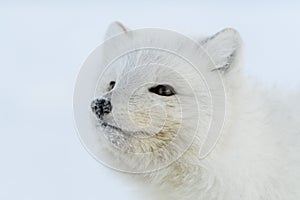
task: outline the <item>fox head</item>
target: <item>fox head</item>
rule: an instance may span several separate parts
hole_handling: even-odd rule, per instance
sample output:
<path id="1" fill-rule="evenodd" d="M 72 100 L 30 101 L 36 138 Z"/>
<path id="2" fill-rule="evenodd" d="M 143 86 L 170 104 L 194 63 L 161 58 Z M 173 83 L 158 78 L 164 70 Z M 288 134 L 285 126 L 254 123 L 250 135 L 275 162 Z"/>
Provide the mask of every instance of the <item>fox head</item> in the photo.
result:
<path id="1" fill-rule="evenodd" d="M 171 163 L 184 154 L 186 150 L 193 148 L 198 149 L 205 137 L 205 133 L 210 129 L 212 117 L 214 113 L 214 103 L 211 96 L 213 92 L 224 93 L 224 89 L 216 86 L 210 87 L 207 80 L 207 76 L 220 77 L 225 84 L 235 78 L 231 75 L 240 70 L 235 65 L 241 44 L 239 34 L 233 29 L 225 29 L 212 36 L 196 42 L 186 37 L 169 36 L 162 31 L 147 34 L 148 29 L 140 32 L 131 31 L 119 22 L 110 24 L 105 37 L 110 45 L 104 45 L 101 57 L 102 60 L 110 60 L 105 67 L 100 65 L 103 69 L 101 75 L 98 79 L 93 98 L 90 102 L 90 113 L 99 134 L 99 142 L 113 162 L 118 162 L 118 166 L 123 165 L 132 170 L 147 170 L 165 166 Z M 131 50 L 111 59 L 110 55 L 117 51 L 122 46 L 131 46 Z M 198 62 L 191 62 L 189 57 L 194 57 Z M 138 46 L 144 42 L 149 45 Z M 154 33 L 162 33 L 162 37 Z M 163 47 L 171 47 L 172 51 L 168 49 Z M 212 84 L 216 84 L 212 79 Z"/>

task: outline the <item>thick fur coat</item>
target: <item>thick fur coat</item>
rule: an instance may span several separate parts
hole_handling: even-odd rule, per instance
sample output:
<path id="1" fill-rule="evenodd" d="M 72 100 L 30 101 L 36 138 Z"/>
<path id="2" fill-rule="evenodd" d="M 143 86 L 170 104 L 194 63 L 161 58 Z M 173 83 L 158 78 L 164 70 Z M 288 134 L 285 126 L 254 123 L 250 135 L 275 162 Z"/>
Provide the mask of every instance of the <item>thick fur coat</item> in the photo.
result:
<path id="1" fill-rule="evenodd" d="M 109 107 L 106 113 L 102 110 L 98 111 L 99 107 L 94 106 L 93 121 L 99 133 L 99 144 L 105 153 L 120 167 L 124 165 L 128 169 L 132 169 L 138 173 L 125 173 L 141 187 L 140 192 L 142 197 L 153 199 L 204 200 L 296 200 L 300 199 L 300 114 L 299 94 L 291 94 L 284 91 L 264 89 L 245 76 L 243 72 L 242 61 L 242 44 L 240 36 L 236 30 L 229 28 L 223 30 L 211 37 L 205 38 L 198 41 L 214 62 L 214 67 L 203 61 L 211 73 L 220 73 L 224 84 L 226 99 L 226 113 L 222 131 L 212 151 L 206 156 L 200 159 L 199 155 L 200 147 L 203 137 L 200 132 L 208 127 L 209 118 L 211 114 L 211 106 L 209 100 L 209 92 L 204 88 L 205 83 L 184 65 L 182 61 L 171 58 L 165 59 L 151 52 L 130 54 L 111 66 L 104 76 L 96 92 L 95 98 L 104 99 Z M 128 35 L 128 40 L 123 43 L 134 43 L 135 39 L 127 28 L 116 21 L 109 28 L 106 35 L 107 39 L 114 40 L 114 36 L 119 34 Z M 149 88 L 157 87 L 157 84 L 168 84 L 177 92 L 172 96 L 161 96 L 153 93 Z M 149 65 L 154 60 L 161 64 L 171 64 L 176 73 L 166 68 Z M 194 102 L 189 92 L 193 90 L 201 111 L 195 111 Z M 196 129 L 194 118 L 200 119 L 200 126 L 194 140 L 190 140 Z M 141 173 L 141 169 L 147 169 L 151 165 L 160 165 L 165 167 Z M 131 153 L 150 153 L 142 158 L 133 157 Z M 104 59 L 115 48 L 110 48 L 105 51 Z M 178 44 L 178 49 L 182 48 L 186 51 L 195 51 Z M 140 67 L 133 70 L 131 66 L 141 66 L 146 63 L 148 67 Z M 183 153 L 178 156 L 183 147 L 188 147 Z M 180 115 L 179 107 L 183 110 Z M 172 156 L 177 158 L 172 161 Z"/>

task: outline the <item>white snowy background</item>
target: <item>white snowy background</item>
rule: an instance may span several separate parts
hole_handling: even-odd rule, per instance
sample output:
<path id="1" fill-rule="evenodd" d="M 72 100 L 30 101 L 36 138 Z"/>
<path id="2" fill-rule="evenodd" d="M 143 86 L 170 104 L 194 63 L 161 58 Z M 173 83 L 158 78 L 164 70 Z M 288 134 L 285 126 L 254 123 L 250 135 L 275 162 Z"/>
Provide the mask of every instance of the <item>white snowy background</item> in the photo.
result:
<path id="1" fill-rule="evenodd" d="M 300 3 L 296 1 L 266 1 L 253 1 L 246 3 L 230 0 L 222 3 L 209 1 L 144 1 L 111 1 L 107 2 L 93 1 L 51 1 L 42 3 L 37 1 L 0 1 L 0 135 L 0 199 L 5 200 L 50 200 L 57 199 L 88 200 L 115 199 L 134 200 L 134 193 L 131 187 L 120 180 L 117 175 L 94 160 L 83 148 L 76 134 L 72 109 L 72 97 L 75 80 L 81 65 L 92 50 L 102 41 L 105 30 L 110 22 L 117 20 L 132 28 L 151 27 L 158 27 L 172 29 L 184 33 L 212 34 L 225 27 L 233 27 L 240 31 L 245 44 L 245 67 L 248 74 L 255 77 L 263 84 L 271 86 L 275 83 L 287 88 L 294 88 L 299 85 L 300 29 Z"/>

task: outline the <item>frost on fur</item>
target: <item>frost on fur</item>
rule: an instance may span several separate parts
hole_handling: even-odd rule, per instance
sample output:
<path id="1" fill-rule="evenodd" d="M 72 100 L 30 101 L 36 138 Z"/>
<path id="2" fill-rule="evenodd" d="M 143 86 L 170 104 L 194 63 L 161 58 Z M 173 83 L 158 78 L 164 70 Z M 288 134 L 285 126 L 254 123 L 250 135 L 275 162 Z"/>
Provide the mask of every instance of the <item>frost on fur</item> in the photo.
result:
<path id="1" fill-rule="evenodd" d="M 107 45 L 102 52 L 101 59 L 110 65 L 103 72 L 95 93 L 95 99 L 91 105 L 94 126 L 97 127 L 97 141 L 105 154 L 117 166 L 136 171 L 152 166 L 162 166 L 153 170 L 128 176 L 135 180 L 142 189 L 142 195 L 150 193 L 153 199 L 228 200 L 283 200 L 300 200 L 300 160 L 299 156 L 300 144 L 299 136 L 300 112 L 299 103 L 294 99 L 299 99 L 299 95 L 291 96 L 289 101 L 282 98 L 281 91 L 266 91 L 258 87 L 245 77 L 242 70 L 242 43 L 239 33 L 231 28 L 224 29 L 212 36 L 200 41 L 198 46 L 189 46 L 191 40 L 165 36 L 160 38 L 153 35 L 138 37 L 121 23 L 115 22 L 110 25 L 105 36 L 113 45 Z M 188 62 L 175 54 L 158 49 L 148 48 L 139 48 L 119 57 L 112 62 L 112 54 L 127 45 L 134 47 L 145 41 L 150 45 L 161 44 L 163 40 L 169 40 L 178 54 L 197 56 L 199 61 L 197 66 L 190 67 Z M 211 94 L 216 94 L 216 102 L 223 100 L 220 95 L 224 92 L 224 104 L 225 112 L 220 135 L 202 134 L 213 126 L 211 121 L 219 108 L 211 99 Z M 207 80 L 200 75 L 205 73 L 212 77 L 220 77 L 224 87 L 221 91 L 214 83 L 212 88 L 207 88 Z M 205 148 L 208 153 L 203 157 L 199 155 Z M 100 61 L 97 66 L 102 66 Z"/>

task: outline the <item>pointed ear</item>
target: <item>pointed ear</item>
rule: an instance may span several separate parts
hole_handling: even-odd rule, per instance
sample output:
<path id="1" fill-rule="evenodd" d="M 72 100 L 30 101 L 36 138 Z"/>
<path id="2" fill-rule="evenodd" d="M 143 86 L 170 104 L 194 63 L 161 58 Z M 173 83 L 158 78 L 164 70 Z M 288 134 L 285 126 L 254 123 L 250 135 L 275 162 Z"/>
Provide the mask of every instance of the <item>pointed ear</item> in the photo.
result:
<path id="1" fill-rule="evenodd" d="M 239 33 L 234 29 L 230 28 L 226 28 L 211 37 L 208 38 L 201 42 L 201 43 L 215 64 L 215 69 L 213 70 L 220 70 L 224 72 L 225 72 L 231 69 L 240 55 L 241 48 L 242 46 L 242 42 Z"/>
<path id="2" fill-rule="evenodd" d="M 129 29 L 127 28 L 121 23 L 117 21 L 113 22 L 109 25 L 109 26 L 107 30 L 105 35 L 105 39 L 108 39 L 119 34 L 129 31 Z"/>

